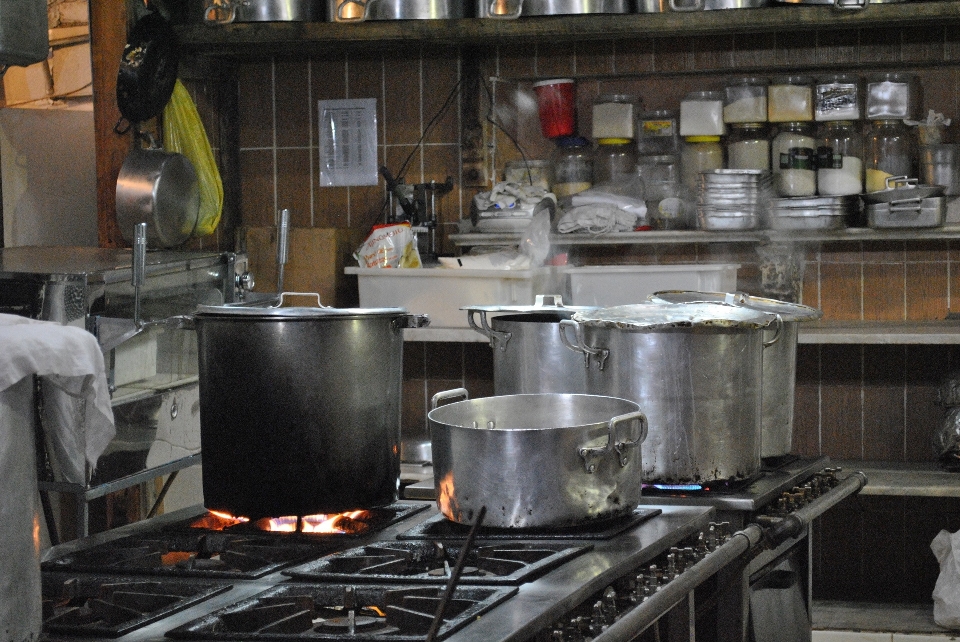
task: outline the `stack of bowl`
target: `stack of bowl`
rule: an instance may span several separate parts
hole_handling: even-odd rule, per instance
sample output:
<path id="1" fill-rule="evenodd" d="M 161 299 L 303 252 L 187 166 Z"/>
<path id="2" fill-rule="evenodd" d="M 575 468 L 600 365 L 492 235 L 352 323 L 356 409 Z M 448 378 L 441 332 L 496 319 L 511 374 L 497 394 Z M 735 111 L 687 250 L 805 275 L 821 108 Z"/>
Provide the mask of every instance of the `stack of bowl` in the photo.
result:
<path id="1" fill-rule="evenodd" d="M 699 226 L 702 230 L 714 230 L 719 231 L 756 229 L 760 224 L 772 192 L 771 173 L 761 170 L 718 169 L 700 173 L 699 178 L 697 207 Z"/>

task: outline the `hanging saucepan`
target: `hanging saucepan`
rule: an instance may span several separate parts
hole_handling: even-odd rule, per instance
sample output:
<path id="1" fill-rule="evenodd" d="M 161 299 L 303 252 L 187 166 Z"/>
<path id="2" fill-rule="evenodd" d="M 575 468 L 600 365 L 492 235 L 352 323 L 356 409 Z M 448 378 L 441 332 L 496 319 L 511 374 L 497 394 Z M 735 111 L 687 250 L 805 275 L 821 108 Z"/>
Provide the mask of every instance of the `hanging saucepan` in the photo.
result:
<path id="1" fill-rule="evenodd" d="M 179 46 L 176 34 L 166 19 L 156 12 L 151 12 L 140 18 L 134 25 L 122 55 L 117 78 L 117 102 L 122 117 L 114 129 L 119 135 L 129 131 L 131 123 L 139 123 L 159 115 L 171 97 L 177 77 L 179 56 Z"/>

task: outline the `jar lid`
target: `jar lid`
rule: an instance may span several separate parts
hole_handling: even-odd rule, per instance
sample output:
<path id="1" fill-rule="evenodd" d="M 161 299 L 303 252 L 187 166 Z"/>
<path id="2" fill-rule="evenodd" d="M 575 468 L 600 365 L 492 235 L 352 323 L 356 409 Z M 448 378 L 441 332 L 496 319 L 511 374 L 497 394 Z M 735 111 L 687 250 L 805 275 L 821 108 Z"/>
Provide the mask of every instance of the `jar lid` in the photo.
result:
<path id="1" fill-rule="evenodd" d="M 647 298 L 651 301 L 676 304 L 697 302 L 724 303 L 740 306 L 761 312 L 780 315 L 784 321 L 808 321 L 822 318 L 822 311 L 805 305 L 768 298 L 755 296 L 739 292 L 730 293 L 716 292 L 686 291 L 659 291 Z"/>
<path id="2" fill-rule="evenodd" d="M 741 123 L 728 123 L 728 126 L 734 129 L 762 129 L 766 127 L 766 123 L 756 122 L 745 122 Z"/>
<path id="3" fill-rule="evenodd" d="M 720 136 L 715 136 L 701 135 L 699 136 L 691 136 L 685 137 L 685 141 L 691 143 L 714 142 L 720 142 Z"/>
<path id="4" fill-rule="evenodd" d="M 616 103 L 639 104 L 640 100 L 639 96 L 626 94 L 601 94 L 594 101 L 595 104 L 604 103 Z"/>
<path id="5" fill-rule="evenodd" d="M 773 78 L 771 84 L 780 85 L 813 85 L 813 78 L 809 76 L 797 75 L 786 75 L 784 76 L 780 76 Z"/>
<path id="6" fill-rule="evenodd" d="M 570 78 L 559 78 L 555 79 L 550 79 L 539 81 L 533 83 L 533 87 L 537 87 L 550 85 L 557 84 L 562 84 L 575 83 L 574 79 Z"/>
<path id="7" fill-rule="evenodd" d="M 770 81 L 768 78 L 762 77 L 747 77 L 733 78 L 728 85 L 768 85 Z"/>
<path id="8" fill-rule="evenodd" d="M 528 160 L 515 160 L 505 162 L 505 168 L 519 168 L 524 169 L 528 167 L 533 168 L 544 168 L 552 165 L 552 161 L 541 159 L 530 159 Z"/>
<path id="9" fill-rule="evenodd" d="M 655 110 L 647 112 L 640 115 L 640 120 L 664 120 L 678 117 L 677 116 L 677 112 L 673 110 Z"/>
<path id="10" fill-rule="evenodd" d="M 834 84 L 857 84 L 859 81 L 859 76 L 848 74 L 833 74 L 822 76 L 817 78 L 817 85 Z"/>
<path id="11" fill-rule="evenodd" d="M 711 100 L 722 101 L 723 97 L 723 93 L 716 91 L 695 91 L 689 93 L 684 97 L 683 101 L 700 101 Z"/>
<path id="12" fill-rule="evenodd" d="M 602 138 L 597 140 L 598 145 L 605 146 L 615 146 L 631 144 L 634 140 L 627 138 Z"/>
<path id="13" fill-rule="evenodd" d="M 583 147 L 589 147 L 591 142 L 587 139 L 579 136 L 570 136 L 568 137 L 562 137 L 556 140 L 557 147 L 561 149 L 569 149 Z"/>
<path id="14" fill-rule="evenodd" d="M 596 327 L 606 327 L 625 330 L 656 330 L 676 328 L 705 327 L 758 329 L 766 327 L 776 320 L 776 315 L 758 311 L 743 307 L 724 303 L 698 302 L 677 304 L 648 302 L 644 303 L 618 306 L 578 312 L 572 317 L 576 321 Z"/>

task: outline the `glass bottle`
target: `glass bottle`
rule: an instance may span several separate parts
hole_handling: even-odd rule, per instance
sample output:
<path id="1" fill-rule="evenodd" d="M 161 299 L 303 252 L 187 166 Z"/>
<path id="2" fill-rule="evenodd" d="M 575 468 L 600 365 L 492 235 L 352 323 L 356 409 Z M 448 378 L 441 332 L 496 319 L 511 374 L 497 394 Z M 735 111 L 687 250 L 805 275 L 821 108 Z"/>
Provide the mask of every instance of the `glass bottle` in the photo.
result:
<path id="1" fill-rule="evenodd" d="M 773 122 L 785 122 L 808 121 L 813 120 L 813 79 L 806 76 L 785 76 L 773 79 L 768 89 L 768 121 Z"/>
<path id="2" fill-rule="evenodd" d="M 840 196 L 860 194 L 863 190 L 863 140 L 853 121 L 832 121 L 825 123 L 818 138 L 817 157 L 817 187 L 819 195 L 830 196 Z"/>
<path id="3" fill-rule="evenodd" d="M 720 144 L 720 136 L 686 136 L 681 155 L 681 178 L 683 185 L 692 190 L 697 190 L 699 182 L 699 173 L 724 168 L 723 150 Z"/>
<path id="4" fill-rule="evenodd" d="M 558 198 L 575 194 L 591 187 L 593 183 L 593 153 L 588 140 L 581 138 L 562 139 L 558 144 L 553 156 L 554 174 L 554 182 L 552 186 L 552 191 Z"/>
<path id="5" fill-rule="evenodd" d="M 819 78 L 815 87 L 815 121 L 849 121 L 861 118 L 861 102 L 858 77 L 846 74 L 835 74 Z"/>
<path id="6" fill-rule="evenodd" d="M 595 101 L 592 110 L 592 138 L 597 139 L 624 138 L 635 139 L 636 117 L 640 100 L 637 96 L 621 94 L 600 95 Z"/>
<path id="7" fill-rule="evenodd" d="M 727 168 L 734 169 L 770 170 L 770 143 L 764 123 L 738 123 L 730 125 L 730 131 L 727 141 Z"/>
<path id="8" fill-rule="evenodd" d="M 901 120 L 878 120 L 872 123 L 866 138 L 864 159 L 866 191 L 871 192 L 886 189 L 886 178 L 892 176 L 901 176 L 914 177 L 912 146 L 909 130 Z"/>
<path id="9" fill-rule="evenodd" d="M 641 156 L 637 164 L 637 173 L 643 181 L 644 189 L 644 198 L 646 202 L 649 220 L 652 227 L 660 230 L 685 229 L 688 225 L 683 213 L 683 204 L 679 197 L 679 183 L 678 160 L 676 156 L 669 155 Z"/>
<path id="10" fill-rule="evenodd" d="M 777 194 L 782 197 L 799 196 L 811 196 L 816 194 L 816 182 L 815 157 L 816 143 L 811 134 L 810 124 L 803 122 L 787 122 L 782 125 L 771 146 L 771 164 L 774 175 L 774 183 Z"/>
<path id="11" fill-rule="evenodd" d="M 767 92 L 768 80 L 764 78 L 747 77 L 733 80 L 725 89 L 723 112 L 723 121 L 729 124 L 738 123 L 766 122 L 767 117 Z"/>
<path id="12" fill-rule="evenodd" d="M 613 138 L 609 139 L 599 139 L 594 155 L 594 184 L 615 183 L 634 176 L 637 162 L 637 156 L 636 147 L 633 140 L 625 138 Z"/>

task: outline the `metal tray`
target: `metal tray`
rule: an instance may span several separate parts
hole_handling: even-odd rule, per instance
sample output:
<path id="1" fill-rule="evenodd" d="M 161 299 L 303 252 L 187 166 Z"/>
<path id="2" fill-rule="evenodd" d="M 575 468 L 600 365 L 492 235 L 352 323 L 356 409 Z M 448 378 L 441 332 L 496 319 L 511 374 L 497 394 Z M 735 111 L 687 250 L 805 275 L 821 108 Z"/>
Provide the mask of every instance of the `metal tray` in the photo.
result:
<path id="1" fill-rule="evenodd" d="M 870 204 L 866 205 L 868 223 L 868 227 L 881 229 L 890 228 L 928 228 L 939 227 L 943 225 L 945 214 L 945 197 L 940 196 L 908 201 Z"/>

